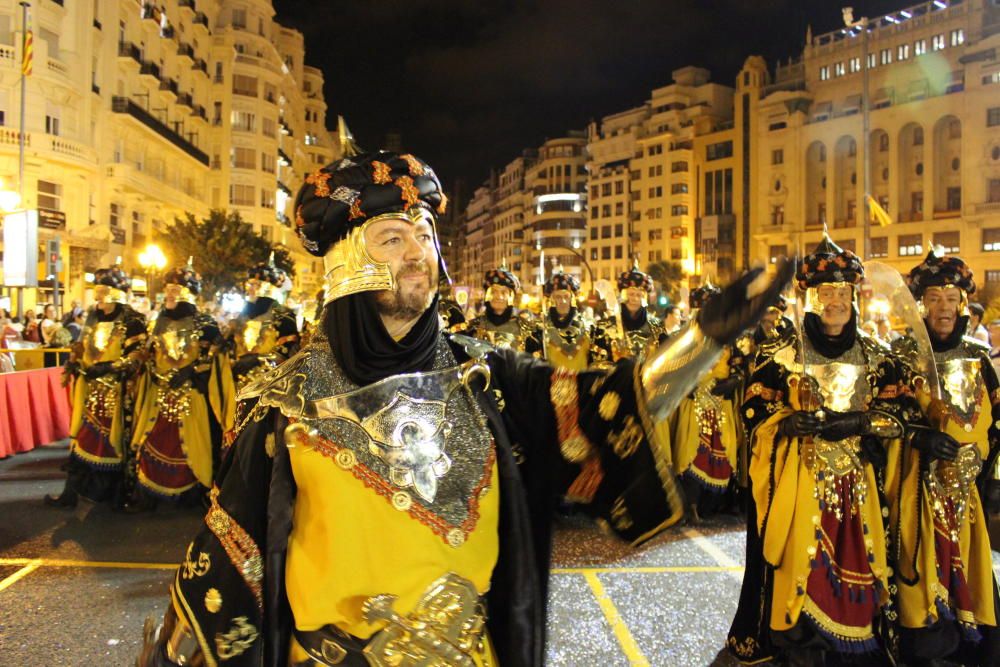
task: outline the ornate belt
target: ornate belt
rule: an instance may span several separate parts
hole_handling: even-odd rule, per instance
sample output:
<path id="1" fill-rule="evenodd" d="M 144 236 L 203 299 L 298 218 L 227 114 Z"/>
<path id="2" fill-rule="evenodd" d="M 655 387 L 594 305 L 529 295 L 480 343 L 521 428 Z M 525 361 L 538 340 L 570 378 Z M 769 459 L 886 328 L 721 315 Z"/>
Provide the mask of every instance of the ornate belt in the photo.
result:
<path id="1" fill-rule="evenodd" d="M 485 607 L 472 582 L 450 572 L 430 585 L 411 612 L 404 616 L 392 609 L 397 596 L 386 594 L 370 597 L 363 605 L 364 619 L 370 623 L 386 622 L 386 626 L 375 634 L 366 642 L 350 635 L 330 624 L 312 632 L 295 630 L 296 639 L 310 657 L 321 665 L 393 667 L 476 667 L 474 657 L 484 654 L 483 634 L 485 625 Z"/>

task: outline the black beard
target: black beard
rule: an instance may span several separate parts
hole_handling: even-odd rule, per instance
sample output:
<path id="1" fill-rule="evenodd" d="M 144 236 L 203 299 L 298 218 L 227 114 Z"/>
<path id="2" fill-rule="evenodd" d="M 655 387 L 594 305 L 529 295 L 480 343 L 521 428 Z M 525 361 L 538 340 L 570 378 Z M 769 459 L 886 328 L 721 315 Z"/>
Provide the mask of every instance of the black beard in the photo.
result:
<path id="1" fill-rule="evenodd" d="M 422 295 L 418 292 L 403 295 L 398 276 L 409 274 L 422 270 L 427 275 L 429 283 L 433 284 L 433 277 L 426 262 L 411 262 L 404 265 L 397 274 L 397 287 L 395 291 L 381 291 L 376 293 L 376 304 L 377 312 L 383 317 L 405 321 L 417 318 L 427 309 L 431 294 L 429 289 L 428 294 Z"/>

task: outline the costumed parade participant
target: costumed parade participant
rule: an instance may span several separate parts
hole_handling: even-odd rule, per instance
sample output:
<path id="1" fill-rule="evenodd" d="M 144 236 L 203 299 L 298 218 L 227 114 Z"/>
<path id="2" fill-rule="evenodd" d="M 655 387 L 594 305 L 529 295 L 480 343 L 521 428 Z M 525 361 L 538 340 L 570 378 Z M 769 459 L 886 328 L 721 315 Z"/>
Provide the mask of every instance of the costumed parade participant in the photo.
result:
<path id="1" fill-rule="evenodd" d="M 677 412 L 672 439 L 674 463 L 681 478 L 690 517 L 693 522 L 718 511 L 729 498 L 730 487 L 737 467 L 737 441 L 736 413 L 731 400 L 741 381 L 738 369 L 741 357 L 737 348 L 728 345 L 710 373 L 701 378 L 691 395 L 682 401 Z M 689 302 L 691 312 L 695 313 L 721 294 L 721 289 L 707 281 L 703 285 L 691 291 Z"/>
<path id="2" fill-rule="evenodd" d="M 889 599 L 890 572 L 886 560 L 886 526 L 879 500 L 886 448 L 904 435 L 904 425 L 920 412 L 905 383 L 905 370 L 883 344 L 859 331 L 856 298 L 865 270 L 856 255 L 835 245 L 826 234 L 813 253 L 806 257 L 797 274 L 798 289 L 806 294 L 803 331 L 761 346 L 741 410 L 751 442 L 752 517 L 760 536 L 751 536 L 761 550 L 748 553 L 740 604 L 729 638 L 729 650 L 744 662 L 768 658 L 774 649 L 782 651 L 792 665 L 822 665 L 828 659 L 860 664 L 883 664 L 888 649 L 883 611 Z"/>
<path id="3" fill-rule="evenodd" d="M 920 302 L 940 384 L 940 399 L 932 399 L 927 389 L 917 394 L 934 431 L 919 431 L 903 445 L 891 451 L 886 490 L 890 501 L 896 562 L 901 659 L 909 665 L 932 665 L 943 659 L 965 665 L 1000 665 L 1000 635 L 997 631 L 997 596 L 984 503 L 986 482 L 993 479 L 993 465 L 1000 441 L 1000 388 L 985 345 L 966 335 L 968 322 L 967 299 L 976 289 L 971 269 L 959 257 L 940 257 L 933 251 L 909 273 L 908 285 Z M 907 358 L 907 344 L 900 339 L 897 345 Z M 920 360 L 911 358 L 913 368 L 920 368 Z"/>
<path id="4" fill-rule="evenodd" d="M 651 276 L 641 271 L 636 259 L 631 269 L 620 274 L 617 281 L 620 299 L 618 312 L 609 314 L 597 324 L 599 344 L 607 353 L 610 363 L 626 357 L 638 358 L 653 349 L 665 340 L 667 335 L 662 322 L 648 310 L 648 298 L 653 289 L 653 280 Z"/>
<path id="5" fill-rule="evenodd" d="M 594 327 L 584 318 L 577 308 L 577 298 L 580 287 L 579 281 L 575 276 L 565 273 L 560 266 L 553 273 L 543 286 L 543 294 L 548 305 L 542 324 L 543 357 L 552 365 L 569 370 L 582 371 L 589 366 L 593 358 L 593 350 L 595 343 Z"/>
<path id="6" fill-rule="evenodd" d="M 287 280 L 286 272 L 274 265 L 273 252 L 269 262 L 259 264 L 249 270 L 244 286 L 246 304 L 233 326 L 231 334 L 233 354 L 232 375 L 237 391 L 257 377 L 279 365 L 297 351 L 299 346 L 299 332 L 294 312 L 284 306 L 284 286 Z"/>
<path id="7" fill-rule="evenodd" d="M 531 354 L 541 353 L 542 345 L 542 334 L 540 328 L 531 320 L 514 307 L 516 296 L 520 288 L 520 281 L 507 267 L 504 261 L 498 269 L 491 269 L 485 273 L 483 287 L 485 292 L 486 310 L 483 315 L 477 317 L 469 322 L 466 331 L 469 335 L 488 342 L 497 347 L 506 347 Z"/>
<path id="8" fill-rule="evenodd" d="M 137 492 L 129 509 L 148 509 L 155 505 L 156 499 L 177 499 L 189 492 L 197 494 L 211 486 L 214 468 L 217 464 L 223 432 L 231 427 L 234 407 L 232 377 L 226 356 L 220 350 L 223 343 L 218 325 L 208 313 L 197 309 L 196 300 L 201 288 L 201 278 L 189 265 L 168 271 L 163 279 L 163 306 L 150 332 L 149 358 L 138 388 L 133 443 L 137 458 Z"/>
<path id="9" fill-rule="evenodd" d="M 757 317 L 780 286 L 774 284 L 757 297 L 747 298 L 748 279 L 728 288 L 720 304 L 639 367 L 626 359 L 612 373 L 566 371 L 523 354 L 439 331 L 437 277 L 444 275 L 435 224 L 446 203 L 431 167 L 411 155 L 380 152 L 352 155 L 312 174 L 296 199 L 296 224 L 305 249 L 325 262 L 327 289 L 323 323 L 307 348 L 242 392 L 240 430 L 204 521 L 171 588 L 171 601 L 161 629 L 148 622 L 142 665 L 204 664 L 251 665 L 541 666 L 544 658 L 545 612 L 552 512 L 559 498 L 571 490 L 624 539 L 638 544 L 675 522 L 682 515 L 672 470 L 665 465 L 649 425 L 669 411 L 737 332 Z"/>
<path id="10" fill-rule="evenodd" d="M 141 365 L 142 349 L 146 336 L 145 318 L 127 304 L 130 279 L 119 266 L 97 270 L 94 275 L 94 298 L 96 303 L 87 313 L 80 341 L 73 346 L 73 353 L 65 368 L 65 376 L 72 384 L 73 405 L 70 428 L 71 446 L 66 485 L 59 496 L 46 496 L 45 503 L 54 506 L 75 507 L 79 495 L 96 502 L 109 500 L 118 505 L 124 504 L 129 458 L 133 403 L 130 382 Z"/>

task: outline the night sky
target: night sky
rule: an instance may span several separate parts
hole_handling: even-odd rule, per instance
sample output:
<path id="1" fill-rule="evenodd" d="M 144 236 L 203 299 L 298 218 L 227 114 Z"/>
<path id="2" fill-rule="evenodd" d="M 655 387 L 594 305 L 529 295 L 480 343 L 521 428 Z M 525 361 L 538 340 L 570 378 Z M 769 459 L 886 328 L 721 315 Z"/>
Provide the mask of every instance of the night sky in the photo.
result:
<path id="1" fill-rule="evenodd" d="M 747 55 L 762 54 L 773 72 L 774 62 L 800 53 L 808 23 L 816 34 L 842 27 L 841 3 L 835 0 L 536 0 L 530 3 L 496 0 L 274 0 L 278 21 L 305 33 L 306 63 L 324 70 L 329 127 L 335 128 L 337 115 L 343 115 L 362 148 L 380 148 L 388 131 L 400 132 L 403 147 L 430 162 L 449 188 L 457 178 L 465 181 L 464 199 L 490 172 L 515 158 L 520 151 L 606 115 L 643 104 L 652 88 L 670 84 L 670 71 L 690 64 L 710 69 L 713 80 L 730 86 Z M 855 1 L 855 17 L 879 15 L 914 4 L 905 0 Z"/>

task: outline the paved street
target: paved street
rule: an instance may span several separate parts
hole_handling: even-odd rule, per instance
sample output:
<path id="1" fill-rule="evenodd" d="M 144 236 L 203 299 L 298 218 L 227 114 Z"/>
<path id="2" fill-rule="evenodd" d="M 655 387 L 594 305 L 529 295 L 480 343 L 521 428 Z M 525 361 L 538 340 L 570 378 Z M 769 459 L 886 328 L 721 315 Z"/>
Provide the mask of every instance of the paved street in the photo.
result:
<path id="1" fill-rule="evenodd" d="M 0 667 L 34 665 L 84 666 L 129 665 L 138 649 L 143 619 L 148 615 L 162 616 L 173 568 L 182 559 L 187 540 L 201 520 L 197 510 L 162 509 L 150 515 L 130 516 L 82 503 L 75 511 L 61 511 L 43 506 L 42 494 L 62 489 L 60 466 L 66 455 L 65 447 L 50 447 L 0 461 Z M 728 660 L 715 661 L 734 611 L 741 581 L 744 539 L 739 521 L 729 516 L 698 528 L 677 528 L 641 550 L 632 551 L 583 522 L 565 521 L 559 526 L 552 577 L 548 664 L 555 666 L 607 665 L 728 666 Z"/>

